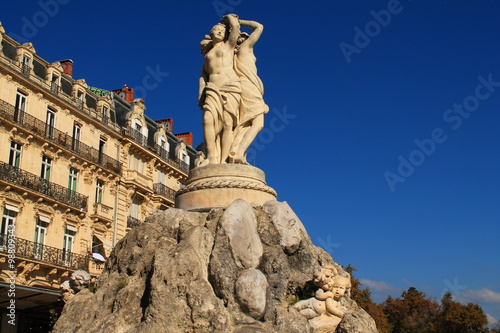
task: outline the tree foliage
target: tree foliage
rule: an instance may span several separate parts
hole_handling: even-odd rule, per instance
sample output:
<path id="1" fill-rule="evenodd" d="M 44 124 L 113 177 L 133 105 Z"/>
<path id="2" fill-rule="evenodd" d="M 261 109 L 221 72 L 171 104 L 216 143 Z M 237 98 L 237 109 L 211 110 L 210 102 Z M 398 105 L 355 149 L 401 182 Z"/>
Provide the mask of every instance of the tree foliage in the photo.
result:
<path id="1" fill-rule="evenodd" d="M 354 276 L 355 268 L 349 265 L 345 270 L 351 274 L 351 298 L 368 313 L 373 317 L 380 333 L 496 333 L 500 333 L 500 322 L 490 331 L 487 327 L 488 321 L 485 313 L 479 305 L 472 303 L 466 305 L 453 301 L 452 294 L 447 292 L 439 302 L 413 287 L 403 292 L 400 297 L 394 298 L 390 296 L 381 304 L 376 304 L 371 298 L 371 291 L 367 288 L 363 288 L 362 284 Z"/>
<path id="2" fill-rule="evenodd" d="M 439 332 L 448 333 L 487 333 L 490 331 L 485 327 L 488 323 L 487 317 L 480 306 L 476 304 L 470 303 L 466 305 L 453 301 L 451 293 L 448 292 L 442 297 L 440 310 L 437 319 L 437 328 Z"/>
<path id="3" fill-rule="evenodd" d="M 381 305 L 375 303 L 371 298 L 371 291 L 367 288 L 361 289 L 361 283 L 355 278 L 353 272 L 357 270 L 349 264 L 345 270 L 351 275 L 351 298 L 371 316 L 375 320 L 377 328 L 380 333 L 391 333 L 392 330 L 387 318 L 384 313 Z"/>
<path id="4" fill-rule="evenodd" d="M 390 295 L 383 304 L 384 310 L 389 322 L 394 327 L 392 332 L 405 333 L 414 333 L 435 332 L 434 327 L 439 305 L 436 301 L 427 298 L 426 294 L 411 286 L 407 291 L 403 291 L 400 298 L 393 299 Z"/>

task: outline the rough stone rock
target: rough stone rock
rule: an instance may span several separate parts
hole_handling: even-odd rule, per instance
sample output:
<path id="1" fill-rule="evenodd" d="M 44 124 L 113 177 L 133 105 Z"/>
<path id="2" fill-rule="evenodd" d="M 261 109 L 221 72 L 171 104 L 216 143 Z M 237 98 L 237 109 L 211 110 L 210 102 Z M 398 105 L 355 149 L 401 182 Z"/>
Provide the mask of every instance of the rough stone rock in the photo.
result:
<path id="1" fill-rule="evenodd" d="M 244 311 L 254 318 L 259 319 L 263 316 L 266 304 L 266 291 L 268 287 L 267 279 L 263 273 L 257 269 L 250 269 L 243 272 L 237 280 L 235 284 L 235 290 L 237 298 Z"/>
<path id="2" fill-rule="evenodd" d="M 344 307 L 348 308 L 351 312 L 346 314 L 341 322 L 337 328 L 337 333 L 357 333 L 376 332 L 376 325 L 374 319 L 371 317 L 351 299 L 345 298 L 341 302 Z"/>
<path id="3" fill-rule="evenodd" d="M 313 273 L 324 265 L 334 265 L 339 272 L 345 273 L 327 252 L 313 245 L 306 232 L 301 233 L 298 248 L 291 252 L 283 247 L 282 234 L 276 225 L 274 211 L 258 206 L 253 207 L 243 202 L 237 202 L 225 209 L 217 209 L 202 213 L 173 209 L 153 212 L 146 222 L 131 230 L 115 247 L 107 261 L 94 291 L 82 290 L 67 302 L 53 332 L 90 333 L 96 332 L 143 333 L 167 332 L 171 333 L 202 332 L 242 333 L 251 332 L 279 332 L 302 333 L 311 331 L 309 321 L 292 307 L 294 301 L 314 296 Z M 350 299 L 344 296 L 343 305 L 351 313 L 345 316 L 339 326 L 342 333 L 377 333 L 374 321 Z M 260 244 L 261 249 L 246 256 L 241 253 L 249 245 Z M 256 285 L 254 294 L 246 285 Z M 233 235 L 239 235 L 238 241 Z"/>
<path id="4" fill-rule="evenodd" d="M 272 222 L 277 229 L 280 235 L 280 243 L 287 254 L 292 254 L 299 248 L 303 235 L 308 235 L 301 221 L 289 206 L 287 202 L 279 202 L 274 200 L 266 202 L 263 206 L 263 208 L 270 216 Z"/>
<path id="5" fill-rule="evenodd" d="M 238 199 L 226 208 L 221 220 L 221 225 L 226 232 L 229 238 L 230 247 L 236 264 L 239 268 L 254 268 L 258 266 L 263 252 L 262 244 L 257 233 L 257 221 L 252 206 L 244 200 Z"/>

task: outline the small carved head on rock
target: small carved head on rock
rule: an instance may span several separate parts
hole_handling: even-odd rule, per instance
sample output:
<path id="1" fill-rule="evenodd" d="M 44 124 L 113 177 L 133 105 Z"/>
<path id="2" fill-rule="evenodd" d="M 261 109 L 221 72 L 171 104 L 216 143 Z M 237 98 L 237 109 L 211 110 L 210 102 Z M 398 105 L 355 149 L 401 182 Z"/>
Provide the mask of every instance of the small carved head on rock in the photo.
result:
<path id="1" fill-rule="evenodd" d="M 334 282 L 331 291 L 333 292 L 334 296 L 333 298 L 337 301 L 348 293 L 351 287 L 351 283 L 350 278 L 342 276 L 337 276 L 334 280 Z"/>
<path id="2" fill-rule="evenodd" d="M 77 270 L 71 275 L 71 279 L 74 290 L 75 288 L 78 292 L 79 291 L 89 286 L 89 285 L 91 281 L 91 275 L 87 272 L 84 270 Z"/>
<path id="3" fill-rule="evenodd" d="M 325 266 L 318 270 L 314 273 L 314 281 L 315 285 L 316 285 L 324 290 L 331 290 L 331 287 L 332 289 L 334 282 L 334 278 L 338 275 L 337 270 L 334 266 L 330 265 L 326 266 Z"/>

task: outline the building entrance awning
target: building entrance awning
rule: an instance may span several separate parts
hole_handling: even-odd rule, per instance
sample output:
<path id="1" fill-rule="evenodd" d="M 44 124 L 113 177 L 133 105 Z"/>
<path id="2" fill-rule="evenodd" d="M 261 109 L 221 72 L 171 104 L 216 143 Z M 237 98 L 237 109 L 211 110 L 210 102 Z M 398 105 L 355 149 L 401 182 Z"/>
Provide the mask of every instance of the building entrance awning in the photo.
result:
<path id="1" fill-rule="evenodd" d="M 10 284 L 1 282 L 0 285 L 1 292 L 0 293 L 0 307 L 5 309 L 10 303 L 10 299 L 15 299 L 16 310 L 24 310 L 45 305 L 51 305 L 59 300 L 60 294 L 57 290 L 37 287 L 30 287 L 15 285 L 15 289 L 11 289 Z M 13 290 L 16 297 L 9 297 L 9 294 Z"/>

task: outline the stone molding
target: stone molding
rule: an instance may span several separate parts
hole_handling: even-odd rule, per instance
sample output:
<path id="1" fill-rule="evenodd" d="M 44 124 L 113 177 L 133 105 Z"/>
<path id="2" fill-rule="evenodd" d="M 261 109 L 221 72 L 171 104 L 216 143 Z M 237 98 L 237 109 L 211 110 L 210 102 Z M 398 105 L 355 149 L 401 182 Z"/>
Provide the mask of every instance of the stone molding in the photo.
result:
<path id="1" fill-rule="evenodd" d="M 246 189 L 262 191 L 270 194 L 277 197 L 277 192 L 272 188 L 266 185 L 255 182 L 250 181 L 238 180 L 206 180 L 208 181 L 197 182 L 199 183 L 190 184 L 181 189 L 176 193 L 176 197 L 182 194 L 193 191 L 207 189 L 230 188 Z"/>

